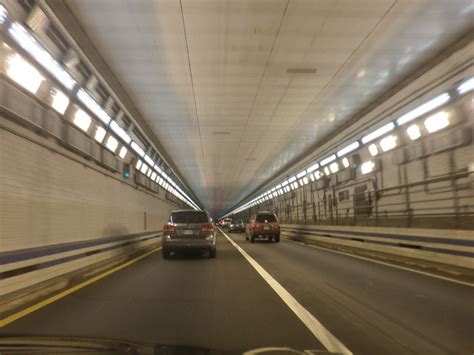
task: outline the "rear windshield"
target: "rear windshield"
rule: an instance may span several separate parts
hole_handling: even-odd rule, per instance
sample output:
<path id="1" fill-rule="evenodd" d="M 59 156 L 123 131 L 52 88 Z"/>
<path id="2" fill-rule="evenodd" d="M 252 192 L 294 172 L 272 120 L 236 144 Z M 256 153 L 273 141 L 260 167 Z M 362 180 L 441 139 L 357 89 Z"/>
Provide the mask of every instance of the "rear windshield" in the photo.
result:
<path id="1" fill-rule="evenodd" d="M 256 216 L 256 221 L 260 223 L 271 222 L 277 222 L 276 217 L 272 214 L 260 214 Z"/>
<path id="2" fill-rule="evenodd" d="M 208 222 L 208 218 L 206 213 L 205 212 L 195 211 L 183 211 L 181 212 L 173 212 L 171 215 L 171 222 L 174 223 L 206 223 Z"/>

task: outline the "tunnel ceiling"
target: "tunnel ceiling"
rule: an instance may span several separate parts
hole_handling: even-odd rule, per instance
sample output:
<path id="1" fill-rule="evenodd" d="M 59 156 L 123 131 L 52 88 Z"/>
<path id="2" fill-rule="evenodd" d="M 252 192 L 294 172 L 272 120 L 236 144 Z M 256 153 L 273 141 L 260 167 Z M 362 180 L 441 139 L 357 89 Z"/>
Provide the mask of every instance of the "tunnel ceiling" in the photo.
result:
<path id="1" fill-rule="evenodd" d="M 68 6 L 120 81 L 198 197 L 211 212 L 220 212 L 229 208 L 309 148 L 329 134 L 377 96 L 469 29 L 473 14 L 472 0 L 347 0 L 343 1 L 293 0 L 228 0 L 137 1 L 133 0 L 65 0 Z"/>

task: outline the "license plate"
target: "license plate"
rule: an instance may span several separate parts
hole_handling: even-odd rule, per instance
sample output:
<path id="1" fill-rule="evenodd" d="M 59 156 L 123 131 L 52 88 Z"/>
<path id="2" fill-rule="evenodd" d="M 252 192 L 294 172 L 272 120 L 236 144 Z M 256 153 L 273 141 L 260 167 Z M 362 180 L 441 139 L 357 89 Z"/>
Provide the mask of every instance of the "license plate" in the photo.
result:
<path id="1" fill-rule="evenodd" d="M 193 230 L 184 230 L 183 233 L 185 235 L 192 235 L 193 234 Z"/>
<path id="2" fill-rule="evenodd" d="M 264 226 L 263 229 L 266 230 L 270 230 L 270 226 Z"/>

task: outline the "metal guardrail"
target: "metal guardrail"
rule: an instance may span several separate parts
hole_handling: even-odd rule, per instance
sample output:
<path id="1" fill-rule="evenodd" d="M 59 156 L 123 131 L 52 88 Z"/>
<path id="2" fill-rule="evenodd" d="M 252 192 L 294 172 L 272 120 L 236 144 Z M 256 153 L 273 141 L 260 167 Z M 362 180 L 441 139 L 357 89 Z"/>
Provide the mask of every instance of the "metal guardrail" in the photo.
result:
<path id="1" fill-rule="evenodd" d="M 394 228 L 387 229 L 379 228 L 375 231 L 356 227 L 339 228 L 335 226 L 329 227 L 314 225 L 295 225 L 281 224 L 281 234 L 293 239 L 300 239 L 338 246 L 367 250 L 434 262 L 470 269 L 474 269 L 474 232 L 468 231 L 463 231 L 454 237 L 452 231 L 428 230 L 407 230 L 401 229 L 397 232 L 393 231 Z"/>

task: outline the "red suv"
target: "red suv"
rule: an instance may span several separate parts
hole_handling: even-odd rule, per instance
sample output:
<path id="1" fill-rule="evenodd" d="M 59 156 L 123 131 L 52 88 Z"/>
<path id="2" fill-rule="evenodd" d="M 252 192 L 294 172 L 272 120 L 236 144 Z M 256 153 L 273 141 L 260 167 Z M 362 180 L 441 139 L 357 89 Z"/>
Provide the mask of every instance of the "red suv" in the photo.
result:
<path id="1" fill-rule="evenodd" d="M 275 242 L 280 242 L 280 226 L 276 215 L 270 212 L 262 211 L 253 215 L 245 227 L 246 236 L 246 240 L 249 240 L 252 244 L 256 238 L 268 238 L 268 240 Z"/>

